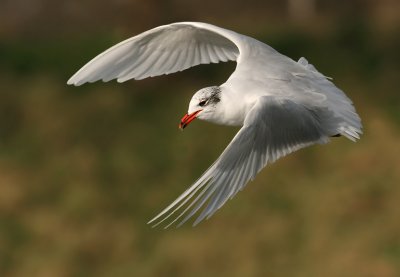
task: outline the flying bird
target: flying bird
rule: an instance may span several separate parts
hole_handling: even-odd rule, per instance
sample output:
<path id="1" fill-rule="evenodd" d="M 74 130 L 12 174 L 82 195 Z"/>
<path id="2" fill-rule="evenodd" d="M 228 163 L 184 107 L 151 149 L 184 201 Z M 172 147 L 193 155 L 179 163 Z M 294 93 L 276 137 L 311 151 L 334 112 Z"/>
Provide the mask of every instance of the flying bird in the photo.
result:
<path id="1" fill-rule="evenodd" d="M 225 83 L 201 89 L 195 93 L 190 101 L 187 113 L 180 122 L 179 127 L 183 129 L 196 118 L 218 124 L 234 126 L 241 126 L 241 128 L 217 160 L 202 174 L 200 178 L 172 203 L 148 223 L 156 225 L 169 220 L 165 228 L 173 224 L 179 226 L 197 213 L 197 217 L 193 225 L 213 215 L 227 200 L 232 198 L 268 164 L 292 152 L 317 143 L 322 144 L 329 142 L 331 137 L 343 136 L 353 141 L 357 140 L 362 132 L 361 121 L 350 99 L 325 76 L 321 73 L 303 57 L 296 61 L 278 52 L 266 44 L 250 37 L 206 23 L 194 22 L 181 22 L 157 27 L 121 42 L 93 58 L 68 80 L 67 84 L 79 86 L 87 82 L 116 80 L 122 82 L 132 79 L 139 79 L 177 72 L 197 65 L 230 61 L 236 61 L 237 67 Z"/>

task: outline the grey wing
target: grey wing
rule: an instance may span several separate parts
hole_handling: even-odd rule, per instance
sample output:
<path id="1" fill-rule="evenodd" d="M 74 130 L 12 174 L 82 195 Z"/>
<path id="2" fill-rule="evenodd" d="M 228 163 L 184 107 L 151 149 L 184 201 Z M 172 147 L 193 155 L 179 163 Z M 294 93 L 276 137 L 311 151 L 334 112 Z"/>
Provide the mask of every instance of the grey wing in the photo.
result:
<path id="1" fill-rule="evenodd" d="M 98 80 L 108 81 L 114 79 L 123 82 L 130 79 L 141 79 L 152 76 L 162 75 L 184 70 L 188 68 L 199 64 L 216 63 L 220 61 L 237 60 L 239 56 L 240 46 L 242 42 L 241 35 L 234 32 L 205 23 L 191 22 L 181 22 L 157 27 L 122 42 L 114 46 L 100 54 L 89 62 L 68 80 L 68 84 L 80 85 L 87 82 L 94 82 Z"/>
<path id="2" fill-rule="evenodd" d="M 238 191 L 242 190 L 249 181 L 255 178 L 256 174 L 268 164 L 296 150 L 315 143 L 325 143 L 329 140 L 318 118 L 318 113 L 287 99 L 277 99 L 271 96 L 261 97 L 246 117 L 244 125 L 214 164 L 188 189 L 170 205 L 149 222 L 158 225 L 179 211 L 178 215 L 166 227 L 180 220 L 179 226 L 185 222 L 202 208 L 201 212 L 194 223 L 195 225 L 205 218 L 209 218 L 229 199 L 233 198 Z"/>

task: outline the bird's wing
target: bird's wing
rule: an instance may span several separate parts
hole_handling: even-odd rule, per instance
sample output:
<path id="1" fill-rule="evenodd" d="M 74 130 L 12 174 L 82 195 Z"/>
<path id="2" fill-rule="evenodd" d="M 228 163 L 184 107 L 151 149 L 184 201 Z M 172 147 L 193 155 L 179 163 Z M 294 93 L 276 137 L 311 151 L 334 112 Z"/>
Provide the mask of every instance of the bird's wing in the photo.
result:
<path id="1" fill-rule="evenodd" d="M 176 213 L 179 213 L 167 227 L 180 220 L 179 227 L 203 207 L 202 211 L 194 223 L 194 225 L 202 220 L 211 216 L 229 199 L 233 198 L 250 180 L 254 179 L 257 173 L 266 165 L 296 150 L 315 143 L 324 143 L 328 141 L 316 111 L 287 99 L 278 99 L 272 96 L 265 96 L 260 98 L 248 114 L 242 127 L 231 142 L 211 167 L 189 188 L 171 204 L 153 219 L 149 223 L 159 224 Z"/>
<path id="2" fill-rule="evenodd" d="M 210 24 L 195 22 L 181 22 L 157 27 L 122 42 L 112 47 L 94 58 L 84 66 L 68 80 L 67 84 L 80 85 L 87 82 L 94 82 L 98 80 L 108 81 L 114 79 L 123 82 L 130 79 L 141 79 L 152 76 L 155 76 L 177 72 L 199 64 L 217 63 L 221 61 L 237 60 L 241 51 L 244 36 L 231 31 Z"/>

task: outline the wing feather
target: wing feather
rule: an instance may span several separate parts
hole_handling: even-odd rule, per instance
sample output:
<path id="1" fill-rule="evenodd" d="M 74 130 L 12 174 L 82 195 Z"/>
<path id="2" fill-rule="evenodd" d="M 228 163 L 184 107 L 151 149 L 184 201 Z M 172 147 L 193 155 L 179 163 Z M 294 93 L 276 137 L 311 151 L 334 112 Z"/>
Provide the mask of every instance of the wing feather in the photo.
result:
<path id="1" fill-rule="evenodd" d="M 232 31 L 208 24 L 195 22 L 181 22 L 162 26 L 152 29 L 122 42 L 110 48 L 93 59 L 84 66 L 68 80 L 67 84 L 80 85 L 87 82 L 94 82 L 98 80 L 108 81 L 117 78 L 119 83 L 131 79 L 142 79 L 151 76 L 162 75 L 184 70 L 190 67 L 202 64 L 215 63 L 221 61 L 236 60 L 239 55 L 243 41 L 243 36 Z"/>
<path id="2" fill-rule="evenodd" d="M 210 57 L 210 61 L 213 63 L 218 63 L 219 61 L 219 60 L 214 50 L 212 45 L 208 43 L 206 45 L 207 50 L 206 50 L 208 53 Z"/>
<path id="3" fill-rule="evenodd" d="M 329 140 L 318 115 L 329 110 L 319 111 L 313 111 L 288 99 L 280 99 L 270 96 L 263 96 L 255 105 L 246 117 L 244 125 L 214 164 L 182 195 L 148 223 L 153 223 L 170 217 L 178 210 L 185 207 L 181 213 L 165 227 L 167 227 L 179 221 L 178 226 L 184 223 L 202 209 L 194 224 L 195 225 L 204 219 L 210 217 L 230 199 L 234 197 L 238 191 L 242 190 L 248 182 L 254 179 L 258 172 L 268 164 L 294 151 L 315 143 L 325 143 Z"/>

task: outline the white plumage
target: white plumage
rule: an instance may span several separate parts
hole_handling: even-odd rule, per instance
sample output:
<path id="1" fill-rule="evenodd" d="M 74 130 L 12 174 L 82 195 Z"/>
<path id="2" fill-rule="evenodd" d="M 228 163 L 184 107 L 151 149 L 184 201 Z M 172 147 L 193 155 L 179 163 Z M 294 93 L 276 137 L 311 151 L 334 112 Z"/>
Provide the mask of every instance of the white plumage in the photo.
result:
<path id="1" fill-rule="evenodd" d="M 188 113 L 182 120 L 181 125 L 182 129 L 195 118 L 202 119 L 219 124 L 243 126 L 221 155 L 207 171 L 188 189 L 170 205 L 148 223 L 159 224 L 174 215 L 176 216 L 166 227 L 180 220 L 180 226 L 197 212 L 201 211 L 194 224 L 212 215 L 229 199 L 233 198 L 266 165 L 298 149 L 317 143 L 327 143 L 331 136 L 343 135 L 354 142 L 362 132 L 361 121 L 354 108 L 350 99 L 325 76 L 320 73 L 304 57 L 296 62 L 263 43 L 252 38 L 210 24 L 194 22 L 183 22 L 158 27 L 124 41 L 107 50 L 93 59 L 68 80 L 68 84 L 80 85 L 87 82 L 117 80 L 121 82 L 131 79 L 139 79 L 181 71 L 196 65 L 232 60 L 237 62 L 236 69 L 224 84 L 203 89 L 195 93 L 189 105 Z"/>

